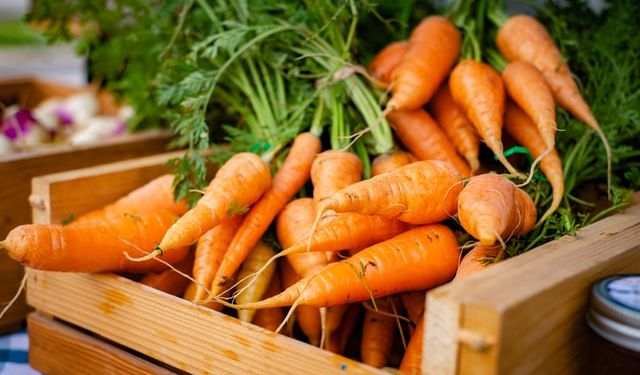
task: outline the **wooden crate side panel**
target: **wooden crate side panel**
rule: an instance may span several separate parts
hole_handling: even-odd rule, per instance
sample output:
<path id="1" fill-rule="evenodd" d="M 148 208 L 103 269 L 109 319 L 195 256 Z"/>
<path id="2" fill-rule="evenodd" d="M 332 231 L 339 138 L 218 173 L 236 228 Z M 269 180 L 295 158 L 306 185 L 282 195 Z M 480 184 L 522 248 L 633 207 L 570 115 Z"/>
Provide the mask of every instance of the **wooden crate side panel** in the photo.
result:
<path id="1" fill-rule="evenodd" d="M 31 313 L 28 317 L 28 329 L 30 346 L 29 355 L 30 365 L 35 369 L 48 375 L 84 374 L 97 375 L 125 374 L 138 375 L 156 374 L 163 375 L 173 374 L 173 372 L 158 366 L 96 338 L 90 336 L 64 324 L 56 321 L 39 313 Z"/>
<path id="2" fill-rule="evenodd" d="M 423 346 L 422 367 L 423 373 L 431 375 L 452 375 L 457 372 L 458 344 L 457 336 L 459 331 L 460 318 L 461 312 L 461 305 L 455 301 L 448 299 L 446 295 L 437 291 L 427 293 L 427 298 L 425 312 L 425 326 L 423 342 Z M 428 356 L 423 354 L 428 352 Z"/>
<path id="3" fill-rule="evenodd" d="M 28 302 L 36 308 L 91 331 L 178 369 L 194 373 L 237 373 L 296 374 L 308 373 L 327 374 L 359 373 L 379 374 L 383 372 L 357 362 L 242 322 L 234 318 L 196 305 L 118 276 L 56 273 L 29 270 Z"/>

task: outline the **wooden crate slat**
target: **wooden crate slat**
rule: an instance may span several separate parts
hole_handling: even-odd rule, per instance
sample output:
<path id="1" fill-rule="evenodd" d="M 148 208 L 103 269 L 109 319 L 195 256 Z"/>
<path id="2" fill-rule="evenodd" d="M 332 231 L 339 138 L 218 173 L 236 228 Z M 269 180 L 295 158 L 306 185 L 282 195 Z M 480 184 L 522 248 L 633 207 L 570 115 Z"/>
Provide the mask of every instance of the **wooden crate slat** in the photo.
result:
<path id="1" fill-rule="evenodd" d="M 31 313 L 28 317 L 28 327 L 30 347 L 29 354 L 30 365 L 35 369 L 48 375 L 84 374 L 99 375 L 123 374 L 140 375 L 152 374 L 165 375 L 173 374 L 173 372 L 156 365 L 94 337 L 88 335 L 39 313 Z"/>

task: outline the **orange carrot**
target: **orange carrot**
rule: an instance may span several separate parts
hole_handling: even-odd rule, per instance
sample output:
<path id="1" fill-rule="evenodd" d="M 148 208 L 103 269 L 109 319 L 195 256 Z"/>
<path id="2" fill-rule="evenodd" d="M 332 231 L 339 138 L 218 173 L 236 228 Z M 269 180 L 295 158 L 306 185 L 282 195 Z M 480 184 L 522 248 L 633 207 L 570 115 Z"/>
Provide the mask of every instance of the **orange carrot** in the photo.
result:
<path id="1" fill-rule="evenodd" d="M 474 127 L 460 108 L 455 102 L 452 97 L 449 89 L 449 85 L 445 83 L 436 94 L 431 104 L 432 111 L 437 122 L 442 128 L 447 136 L 460 154 L 464 157 L 471 168 L 471 172 L 475 172 L 479 167 L 479 154 L 480 140 Z"/>
<path id="2" fill-rule="evenodd" d="M 430 99 L 452 68 L 459 54 L 461 41 L 460 33 L 452 23 L 444 17 L 436 16 L 431 16 L 426 18 L 415 28 L 410 37 L 408 48 L 400 63 L 393 71 L 391 75 L 392 80 L 391 87 L 393 95 L 385 111 L 400 110 L 414 110 L 420 108 Z"/>
<path id="3" fill-rule="evenodd" d="M 194 302 L 197 293 L 198 285 L 192 282 L 190 283 L 183 296 L 183 298 L 189 301 Z M 217 311 L 221 311 L 224 307 L 222 305 L 216 302 L 211 302 L 205 303 L 201 301 L 197 301 L 199 305 L 204 306 L 210 309 Z"/>
<path id="4" fill-rule="evenodd" d="M 608 179 L 610 188 L 612 168 L 611 163 L 611 150 L 608 142 L 589 106 L 582 96 L 573 78 L 572 73 L 563 58 L 557 46 L 543 25 L 533 17 L 525 15 L 517 15 L 511 17 L 502 25 L 497 34 L 496 43 L 501 53 L 510 61 L 525 61 L 535 66 L 544 76 L 551 90 L 558 105 L 572 113 L 578 119 L 596 131 L 603 142 L 607 156 L 608 164 Z"/>
<path id="5" fill-rule="evenodd" d="M 534 227 L 536 219 L 536 208 L 529 195 L 502 176 L 492 173 L 488 173 L 472 177 L 459 196 L 458 205 L 458 215 L 461 224 L 466 231 L 480 241 L 482 245 L 493 245 L 499 240 L 504 241 L 506 237 L 524 235 Z"/>
<path id="6" fill-rule="evenodd" d="M 302 331 L 308 339 L 311 345 L 318 346 L 320 342 L 321 330 L 321 326 L 320 313 L 318 307 L 308 306 L 302 306 L 296 310 L 296 320 Z M 280 261 L 283 286 L 286 289 L 295 284 L 300 280 L 300 276 L 295 271 L 288 260 Z"/>
<path id="7" fill-rule="evenodd" d="M 246 216 L 242 224 L 236 233 L 218 270 L 212 286 L 212 294 L 216 295 L 222 288 L 226 286 L 247 256 L 268 228 L 273 220 L 291 198 L 296 194 L 309 178 L 312 161 L 321 150 L 321 144 L 318 137 L 310 133 L 303 133 L 297 136 L 284 163 L 273 179 L 273 183 L 271 187 Z"/>
<path id="8" fill-rule="evenodd" d="M 270 309 L 263 309 L 257 311 L 253 320 L 254 324 L 268 330 L 275 332 L 278 326 L 280 325 L 284 318 L 284 311 L 280 308 L 274 308 Z M 279 293 L 282 289 L 278 273 L 275 273 L 267 290 L 264 296 L 266 298 L 273 296 Z"/>
<path id="9" fill-rule="evenodd" d="M 362 332 L 362 338 L 360 350 L 362 361 L 366 364 L 378 368 L 384 367 L 387 363 L 392 347 L 395 332 L 397 328 L 395 318 L 391 315 L 387 314 L 394 314 L 390 304 L 387 300 L 378 300 L 376 303 L 379 311 L 386 314 L 382 314 L 372 310 L 366 310 L 365 315 Z"/>
<path id="10" fill-rule="evenodd" d="M 144 276 L 140 281 L 140 283 L 176 296 L 180 296 L 185 292 L 191 281 L 172 269 L 168 269 L 159 273 L 150 273 Z M 189 255 L 182 261 L 176 264 L 174 267 L 184 274 L 190 274 L 193 267 L 194 259 L 193 254 L 189 252 Z"/>
<path id="11" fill-rule="evenodd" d="M 474 126 L 480 136 L 502 164 L 512 175 L 521 175 L 507 160 L 503 155 L 502 132 L 505 98 L 504 86 L 501 77 L 489 65 L 472 60 L 463 60 L 456 67 L 451 74 L 449 85 L 452 96 Z"/>
<path id="12" fill-rule="evenodd" d="M 512 103 L 508 103 L 505 115 L 505 129 L 514 140 L 527 148 L 535 159 L 539 158 L 546 150 L 543 140 L 538 130 L 532 121 L 522 110 Z M 564 193 L 564 177 L 562 163 L 556 150 L 552 149 L 540 162 L 540 167 L 550 184 L 553 192 L 551 204 L 538 222 L 542 222 L 558 208 L 562 200 Z"/>
<path id="13" fill-rule="evenodd" d="M 391 43 L 381 50 L 371 61 L 368 68 L 374 78 L 386 86 L 390 83 L 393 70 L 400 64 L 408 46 L 408 41 L 398 41 Z"/>
<path id="14" fill-rule="evenodd" d="M 375 158 L 372 164 L 372 175 L 375 176 L 394 170 L 411 163 L 415 162 L 417 159 L 410 153 L 404 151 L 400 151 L 396 150 L 388 154 L 383 154 Z"/>
<path id="15" fill-rule="evenodd" d="M 470 171 L 469 167 L 466 163 L 457 153 L 453 145 L 442 130 L 435 122 L 427 112 L 421 109 L 411 111 L 395 111 L 388 114 L 388 118 L 390 121 L 396 134 L 400 140 L 409 150 L 421 160 L 441 160 L 449 163 L 464 177 L 470 176 Z"/>
<path id="16" fill-rule="evenodd" d="M 287 260 L 283 259 L 278 263 L 280 279 L 282 288 L 284 290 L 299 281 L 300 277 L 291 266 Z M 293 327 L 296 323 L 295 319 L 290 319 L 286 322 L 285 333 L 288 336 L 293 336 Z M 296 318 L 302 327 L 302 323 L 300 323 L 300 312 L 296 310 Z M 320 327 L 319 316 L 316 309 L 315 317 L 317 318 L 317 326 Z M 318 328 L 317 333 L 321 330 Z M 319 338 L 319 333 L 317 335 Z"/>
<path id="17" fill-rule="evenodd" d="M 327 210 L 333 210 L 337 212 L 354 212 L 369 215 L 377 215 L 388 218 L 396 218 L 404 222 L 414 224 L 421 224 L 439 222 L 455 214 L 458 195 L 461 189 L 460 177 L 450 165 L 440 161 L 431 160 L 412 163 L 398 169 L 346 187 L 325 200 L 321 201 L 317 209 L 317 216 L 323 215 Z"/>
<path id="18" fill-rule="evenodd" d="M 343 353 L 350 338 L 351 338 L 359 319 L 361 309 L 359 304 L 347 305 L 347 308 L 339 328 L 334 331 L 333 332 L 328 341 L 327 350 L 334 353 L 339 354 Z"/>
<path id="19" fill-rule="evenodd" d="M 533 121 L 537 127 L 539 133 L 542 137 L 547 149 L 553 149 L 555 146 L 556 122 L 555 104 L 552 92 L 541 72 L 534 66 L 528 63 L 520 61 L 509 63 L 502 73 L 502 77 L 507 91 L 509 95 L 527 114 Z"/>
<path id="20" fill-rule="evenodd" d="M 156 272 L 166 269 L 165 265 L 157 261 L 130 262 L 124 254 L 144 254 L 152 250 L 168 229 L 176 221 L 176 215 L 166 210 L 147 213 L 115 213 L 102 210 L 103 216 L 100 220 L 96 214 L 92 214 L 93 219 L 86 222 L 73 223 L 67 226 L 34 224 L 18 226 L 9 233 L 5 241 L 0 242 L 0 249 L 6 249 L 11 258 L 29 267 L 42 270 L 91 273 L 102 272 L 124 272 L 139 273 Z M 173 264 L 179 262 L 186 257 L 188 248 L 184 247 L 165 252 L 160 259 Z"/>
<path id="21" fill-rule="evenodd" d="M 415 324 L 417 324 L 419 319 L 421 318 L 425 307 L 426 291 L 419 291 L 417 292 L 413 292 L 405 293 L 401 295 L 401 300 L 406 311 L 409 319 Z"/>
<path id="22" fill-rule="evenodd" d="M 260 240 L 243 263 L 238 274 L 238 279 L 242 280 L 238 286 L 238 292 L 234 299 L 240 304 L 258 301 L 262 298 L 268 288 L 276 268 L 274 264 L 265 268 L 263 272 L 256 278 L 255 282 L 249 284 L 245 277 L 252 274 L 259 269 L 274 255 L 274 250 L 270 246 Z M 238 320 L 246 322 L 251 322 L 255 314 L 255 310 L 240 310 L 238 313 Z"/>
<path id="23" fill-rule="evenodd" d="M 236 216 L 228 220 L 226 220 L 207 232 L 198 240 L 195 253 L 195 260 L 193 270 L 193 276 L 197 283 L 196 290 L 192 301 L 196 303 L 203 302 L 208 299 L 205 292 L 210 289 L 215 275 L 219 267 L 231 241 L 242 221 L 242 216 Z"/>
<path id="24" fill-rule="evenodd" d="M 472 274 L 484 269 L 488 266 L 492 264 L 495 259 L 499 254 L 501 250 L 500 246 L 489 246 L 477 245 L 463 257 L 456 274 L 455 280 L 459 280 L 467 277 Z"/>
<path id="25" fill-rule="evenodd" d="M 406 375 L 421 375 L 423 342 L 424 330 L 424 318 L 420 318 L 415 330 L 410 340 L 400 365 L 399 372 Z"/>
<path id="26" fill-rule="evenodd" d="M 292 305 L 307 305 L 319 307 L 332 306 L 378 298 L 401 292 L 425 289 L 444 283 L 453 277 L 457 267 L 459 254 L 457 241 L 452 231 L 442 224 L 421 226 L 403 233 L 389 240 L 380 243 L 363 250 L 349 258 L 330 264 L 317 274 L 304 278 L 275 296 L 256 303 L 233 306 L 240 309 L 256 309 Z"/>
<path id="27" fill-rule="evenodd" d="M 337 150 L 330 150 L 321 153 L 316 158 L 313 163 L 311 171 L 311 178 L 314 188 L 313 197 L 316 202 L 318 202 L 333 194 L 337 191 L 358 181 L 360 181 L 362 173 L 362 164 L 359 158 L 354 154 L 350 152 Z"/>
<path id="28" fill-rule="evenodd" d="M 195 207 L 182 216 L 168 231 L 155 251 L 150 256 L 155 255 L 174 248 L 190 245 L 194 243 L 206 232 L 225 220 L 242 213 L 252 204 L 259 199 L 271 184 L 271 178 L 269 166 L 256 155 L 251 153 L 237 153 L 220 168 L 204 194 Z"/>

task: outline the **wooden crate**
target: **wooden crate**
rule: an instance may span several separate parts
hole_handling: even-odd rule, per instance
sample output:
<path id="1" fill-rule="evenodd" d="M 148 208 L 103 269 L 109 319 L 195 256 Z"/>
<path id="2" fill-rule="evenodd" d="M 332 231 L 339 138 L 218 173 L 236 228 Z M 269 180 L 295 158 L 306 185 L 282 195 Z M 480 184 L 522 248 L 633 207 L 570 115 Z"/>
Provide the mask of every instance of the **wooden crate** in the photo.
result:
<path id="1" fill-rule="evenodd" d="M 567 237 L 503 262 L 462 282 L 437 288 L 429 293 L 424 368 L 427 374 L 528 374 L 579 373 L 586 362 L 585 326 L 583 316 L 590 284 L 603 275 L 619 272 L 640 271 L 640 205 L 581 230 L 576 237 Z M 269 373 L 278 374 L 385 373 L 358 362 L 319 349 L 163 293 L 122 277 L 109 274 L 98 275 L 49 272 L 29 270 L 28 302 L 38 310 L 87 330 L 174 368 L 191 373 Z M 34 221 L 40 223 L 58 223 L 71 213 L 80 214 L 104 205 L 163 172 L 166 155 L 147 158 L 41 177 L 33 180 L 33 195 L 47 204 L 33 208 Z"/>

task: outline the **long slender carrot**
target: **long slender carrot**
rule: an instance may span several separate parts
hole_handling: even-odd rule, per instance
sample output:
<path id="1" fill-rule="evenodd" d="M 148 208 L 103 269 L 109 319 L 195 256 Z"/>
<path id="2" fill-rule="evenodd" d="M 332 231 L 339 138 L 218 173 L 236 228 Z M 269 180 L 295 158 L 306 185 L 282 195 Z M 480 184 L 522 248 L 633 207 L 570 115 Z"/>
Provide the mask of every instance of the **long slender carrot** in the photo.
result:
<path id="1" fill-rule="evenodd" d="M 507 108 L 505 114 L 505 129 L 514 140 L 527 148 L 535 159 L 539 158 L 546 151 L 543 139 L 530 117 L 513 103 L 507 103 Z M 552 188 L 552 201 L 549 207 L 538 222 L 543 222 L 550 215 L 558 209 L 564 195 L 564 177 L 562 163 L 556 150 L 552 148 L 552 151 L 546 154 L 540 162 L 540 168 L 547 178 Z"/>
<path id="2" fill-rule="evenodd" d="M 337 191 L 358 181 L 362 178 L 362 163 L 356 155 L 348 151 L 330 150 L 321 153 L 316 158 L 313 163 L 311 171 L 311 178 L 314 188 L 313 197 L 316 202 L 320 201 L 331 195 Z"/>
<path id="3" fill-rule="evenodd" d="M 434 160 L 413 163 L 398 169 L 346 187 L 325 200 L 321 201 L 317 208 L 317 215 L 321 216 L 328 210 L 333 210 L 337 212 L 354 212 L 369 215 L 377 215 L 389 218 L 396 218 L 404 222 L 415 224 L 421 224 L 439 222 L 455 214 L 458 195 L 462 187 L 458 173 L 447 163 Z"/>
<path id="4" fill-rule="evenodd" d="M 492 173 L 488 173 L 472 177 L 459 196 L 458 205 L 458 215 L 461 224 L 466 231 L 480 241 L 482 245 L 493 245 L 498 241 L 503 240 L 507 237 L 522 235 L 533 229 L 536 219 L 536 208 L 529 195 L 502 176 Z"/>
<path id="5" fill-rule="evenodd" d="M 241 291 L 236 295 L 236 301 L 241 304 L 258 301 L 263 297 L 275 272 L 275 263 L 270 266 L 266 267 L 256 280 L 245 288 L 246 281 L 239 283 L 238 287 Z M 275 254 L 272 248 L 260 240 L 243 263 L 238 275 L 238 277 L 241 281 L 245 276 L 252 274 L 259 269 Z M 247 322 L 251 322 L 255 314 L 256 310 L 241 310 L 237 312 L 239 320 Z"/>
<path id="6" fill-rule="evenodd" d="M 525 15 L 517 15 L 509 18 L 500 28 L 497 34 L 496 43 L 501 53 L 510 61 L 524 61 L 533 65 L 542 72 L 553 93 L 555 100 L 558 105 L 572 113 L 575 117 L 596 131 L 604 145 L 608 162 L 608 179 L 610 192 L 612 168 L 611 161 L 612 157 L 609 143 L 591 109 L 582 96 L 573 78 L 572 72 L 566 63 L 552 38 L 542 24 L 533 17 Z"/>
<path id="7" fill-rule="evenodd" d="M 168 269 L 159 273 L 150 273 L 144 276 L 140 281 L 140 283 L 176 296 L 180 296 L 185 292 L 191 281 L 172 269 Z M 185 274 L 190 274 L 192 270 L 194 261 L 193 253 L 190 253 L 185 259 L 174 266 L 176 269 Z"/>
<path id="8" fill-rule="evenodd" d="M 420 318 L 407 347 L 400 366 L 399 370 L 401 374 L 410 375 L 417 375 L 421 374 L 423 345 L 424 327 L 424 318 Z"/>
<path id="9" fill-rule="evenodd" d="M 241 226 L 236 233 L 216 274 L 212 287 L 212 294 L 216 295 L 220 290 L 226 286 L 249 253 L 268 228 L 273 220 L 291 198 L 296 194 L 309 178 L 312 162 L 321 149 L 321 144 L 318 137 L 310 133 L 303 133 L 297 136 L 284 163 L 273 179 L 273 183 L 271 187 L 246 216 Z"/>
<path id="10" fill-rule="evenodd" d="M 463 257 L 456 274 L 454 280 L 460 280 L 467 277 L 472 274 L 484 269 L 492 263 L 494 259 L 498 256 L 501 250 L 501 246 L 491 246 L 477 245 Z"/>
<path id="11" fill-rule="evenodd" d="M 426 291 L 420 291 L 416 292 L 403 293 L 400 297 L 404 307 L 407 312 L 408 317 L 413 323 L 417 324 L 419 319 L 421 318 L 425 308 Z"/>
<path id="12" fill-rule="evenodd" d="M 387 85 L 391 82 L 392 71 L 400 64 L 408 47 L 408 41 L 398 41 L 391 43 L 377 53 L 370 63 L 368 69 L 376 80 L 382 84 Z"/>
<path id="13" fill-rule="evenodd" d="M 177 221 L 167 232 L 155 251 L 149 255 L 151 257 L 171 249 L 193 244 L 206 232 L 225 220 L 242 213 L 252 204 L 259 199 L 271 184 L 271 175 L 268 165 L 256 155 L 251 153 L 237 153 L 220 168 L 204 194 L 195 207 L 190 210 Z"/>
<path id="14" fill-rule="evenodd" d="M 400 110 L 414 110 L 419 108 L 427 102 L 444 80 L 454 64 L 459 54 L 461 42 L 460 33 L 452 23 L 444 17 L 436 16 L 431 16 L 426 18 L 415 28 L 410 37 L 409 44 L 400 64 L 393 70 L 391 88 L 393 95 L 385 111 Z"/>
<path id="15" fill-rule="evenodd" d="M 375 176 L 388 172 L 417 161 L 417 159 L 410 153 L 403 151 L 396 150 L 388 154 L 382 154 L 375 158 L 372 164 L 372 175 Z"/>
<path id="16" fill-rule="evenodd" d="M 449 86 L 452 96 L 474 126 L 478 132 L 480 136 L 505 168 L 512 174 L 520 176 L 522 175 L 513 167 L 503 155 L 502 134 L 503 119 L 505 103 L 505 95 L 504 86 L 501 78 L 496 71 L 488 65 L 474 60 L 463 60 L 454 68 L 449 80 Z"/>
<path id="17" fill-rule="evenodd" d="M 471 172 L 475 172 L 479 167 L 479 155 L 480 141 L 477 133 L 473 125 L 453 99 L 450 92 L 448 83 L 444 83 L 434 97 L 431 103 L 432 112 L 437 122 L 442 128 L 447 136 L 460 154 L 464 157 L 471 168 Z"/>
<path id="18" fill-rule="evenodd" d="M 263 309 L 257 311 L 253 320 L 254 324 L 270 331 L 276 331 L 277 328 L 283 320 L 285 315 L 283 309 L 278 307 L 279 308 Z M 267 290 L 263 296 L 266 298 L 273 296 L 282 291 L 279 274 L 276 272 L 273 276 Z"/>
<path id="19" fill-rule="evenodd" d="M 439 224 L 421 226 L 403 233 L 391 239 L 367 248 L 344 260 L 330 264 L 317 274 L 303 279 L 277 295 L 259 302 L 233 306 L 240 309 L 255 309 L 294 305 L 307 305 L 319 307 L 332 306 L 378 298 L 401 292 L 425 289 L 444 283 L 453 277 L 457 269 L 459 252 L 455 236 L 451 230 Z"/>
<path id="20" fill-rule="evenodd" d="M 360 304 L 349 304 L 341 322 L 340 327 L 333 332 L 328 341 L 327 350 L 337 354 L 342 354 L 345 350 L 346 346 L 354 331 L 359 320 L 361 309 Z"/>
<path id="21" fill-rule="evenodd" d="M 139 262 L 130 262 L 124 254 L 143 254 L 153 250 L 157 243 L 177 218 L 175 214 L 166 210 L 154 212 L 131 213 L 127 212 L 115 214 L 102 211 L 104 216 L 100 221 L 96 216 L 90 221 L 65 226 L 34 224 L 18 226 L 12 230 L 4 241 L 0 243 L 0 251 L 5 248 L 11 258 L 29 267 L 42 270 L 92 273 L 99 272 L 124 272 L 139 273 L 156 272 L 166 269 L 166 266 L 154 260 Z M 173 265 L 185 258 L 188 249 L 184 247 L 163 253 L 161 259 Z"/>
<path id="22" fill-rule="evenodd" d="M 401 141 L 415 156 L 421 160 L 441 160 L 449 163 L 464 177 L 469 176 L 471 172 L 469 167 L 465 161 L 459 156 L 454 147 L 445 134 L 428 113 L 422 109 L 418 109 L 411 111 L 394 111 L 388 114 L 387 116 L 391 123 L 396 134 Z"/>
<path id="23" fill-rule="evenodd" d="M 386 365 L 391 351 L 395 332 L 397 328 L 395 318 L 387 314 L 393 314 L 393 311 L 388 300 L 383 299 L 376 302 L 379 311 L 386 314 L 382 314 L 373 310 L 366 310 L 365 315 L 362 332 L 362 338 L 360 350 L 361 358 L 364 363 L 377 368 L 381 368 Z"/>
<path id="24" fill-rule="evenodd" d="M 502 74 L 506 89 L 509 95 L 527 114 L 533 121 L 542 137 L 547 149 L 553 149 L 555 146 L 556 122 L 555 104 L 553 94 L 546 81 L 542 73 L 534 66 L 526 62 L 516 61 L 507 65 Z"/>

